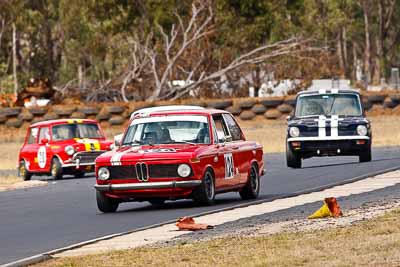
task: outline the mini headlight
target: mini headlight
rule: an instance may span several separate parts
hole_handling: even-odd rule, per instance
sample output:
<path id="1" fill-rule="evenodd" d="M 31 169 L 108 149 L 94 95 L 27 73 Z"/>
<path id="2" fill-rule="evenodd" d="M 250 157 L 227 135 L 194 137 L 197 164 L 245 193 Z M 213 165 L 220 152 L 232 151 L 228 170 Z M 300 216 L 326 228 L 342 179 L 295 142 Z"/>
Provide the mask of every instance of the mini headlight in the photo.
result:
<path id="1" fill-rule="evenodd" d="M 357 128 L 357 134 L 361 136 L 366 136 L 368 132 L 367 127 L 364 125 L 358 125 Z"/>
<path id="2" fill-rule="evenodd" d="M 298 137 L 300 133 L 299 128 L 295 127 L 290 127 L 289 130 L 289 135 L 292 137 Z"/>
<path id="3" fill-rule="evenodd" d="M 180 164 L 178 167 L 177 171 L 179 176 L 184 177 L 188 177 L 191 173 L 191 169 L 189 165 L 185 164 Z"/>
<path id="4" fill-rule="evenodd" d="M 73 146 L 66 146 L 65 149 L 66 154 L 72 156 L 75 152 L 75 150 Z"/>
<path id="5" fill-rule="evenodd" d="M 104 167 L 100 167 L 102 168 L 99 168 L 98 173 L 98 177 L 99 179 L 104 181 L 105 180 L 109 179 L 110 175 L 110 170 L 109 172 L 108 168 Z"/>

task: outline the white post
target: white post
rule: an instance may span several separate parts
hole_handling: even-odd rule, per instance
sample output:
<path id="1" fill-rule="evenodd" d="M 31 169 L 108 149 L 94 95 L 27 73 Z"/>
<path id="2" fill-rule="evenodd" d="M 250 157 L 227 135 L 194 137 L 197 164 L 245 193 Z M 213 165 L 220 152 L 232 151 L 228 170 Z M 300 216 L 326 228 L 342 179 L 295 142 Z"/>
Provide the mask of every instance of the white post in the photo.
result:
<path id="1" fill-rule="evenodd" d="M 17 97 L 18 89 L 18 84 L 17 71 L 17 67 L 18 61 L 17 63 L 16 46 L 16 27 L 14 22 L 12 25 L 13 34 L 12 32 L 12 39 L 13 39 L 12 43 L 13 61 L 13 71 L 14 87 L 14 91 L 15 97 Z"/>

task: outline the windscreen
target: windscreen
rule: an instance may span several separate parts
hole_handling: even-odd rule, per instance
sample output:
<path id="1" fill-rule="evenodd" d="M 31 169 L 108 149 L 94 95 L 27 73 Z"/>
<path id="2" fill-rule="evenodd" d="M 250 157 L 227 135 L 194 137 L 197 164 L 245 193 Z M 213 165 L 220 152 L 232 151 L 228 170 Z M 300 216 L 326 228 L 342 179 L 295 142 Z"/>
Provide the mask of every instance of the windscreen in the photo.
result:
<path id="1" fill-rule="evenodd" d="M 360 102 L 358 95 L 354 94 L 322 94 L 320 95 L 305 95 L 299 96 L 296 106 L 296 117 L 318 116 L 321 115 L 329 116 L 333 115 L 354 116 L 361 116 L 362 112 Z"/>
<path id="2" fill-rule="evenodd" d="M 161 116 L 159 117 L 155 117 L 134 119 L 127 132 L 121 145 L 140 145 L 169 144 L 185 143 L 194 144 L 210 144 L 209 128 L 207 118 L 204 116 Z"/>
<path id="3" fill-rule="evenodd" d="M 86 123 L 80 123 L 78 124 L 66 124 L 56 125 L 52 127 L 52 137 L 54 141 L 65 140 L 77 138 L 103 138 L 103 136 L 98 126 L 99 125 Z"/>

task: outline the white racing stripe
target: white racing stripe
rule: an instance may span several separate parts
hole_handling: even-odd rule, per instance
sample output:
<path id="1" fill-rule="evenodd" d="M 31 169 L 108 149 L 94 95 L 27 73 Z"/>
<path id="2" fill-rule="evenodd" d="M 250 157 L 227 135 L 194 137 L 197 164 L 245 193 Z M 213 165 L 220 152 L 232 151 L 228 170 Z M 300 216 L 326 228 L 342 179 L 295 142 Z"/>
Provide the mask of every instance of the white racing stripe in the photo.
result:
<path id="1" fill-rule="evenodd" d="M 331 129 L 331 136 L 333 137 L 337 137 L 338 135 L 338 127 L 339 119 L 338 115 L 332 115 L 331 118 L 331 123 L 330 121 Z"/>
<path id="2" fill-rule="evenodd" d="M 126 150 L 122 152 L 119 152 L 115 154 L 111 157 L 110 162 L 112 166 L 118 166 L 122 164 L 121 161 L 122 156 L 130 152 L 132 152 L 136 150 L 138 150 L 138 148 L 133 148 L 133 147 L 131 148 Z"/>
<path id="3" fill-rule="evenodd" d="M 325 130 L 326 124 L 326 117 L 322 115 L 320 115 L 318 121 L 318 136 L 321 137 L 326 137 L 326 128 Z"/>

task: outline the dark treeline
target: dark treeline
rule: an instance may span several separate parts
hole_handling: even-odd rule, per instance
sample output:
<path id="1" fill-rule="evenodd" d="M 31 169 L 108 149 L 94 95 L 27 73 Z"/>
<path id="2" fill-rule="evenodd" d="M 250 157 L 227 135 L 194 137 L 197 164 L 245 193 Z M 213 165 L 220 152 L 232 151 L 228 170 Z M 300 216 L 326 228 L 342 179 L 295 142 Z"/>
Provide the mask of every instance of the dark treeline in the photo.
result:
<path id="1" fill-rule="evenodd" d="M 184 94 L 170 93 L 166 88 L 168 81 L 175 80 L 195 81 L 210 76 L 229 65 L 235 58 L 260 46 L 271 44 L 294 37 L 313 40 L 313 45 L 328 48 L 324 54 L 256 60 L 222 73 L 233 84 L 243 72 L 254 71 L 275 72 L 275 78 L 300 78 L 307 75 L 316 78 L 335 75 L 355 80 L 359 70 L 370 83 L 379 84 L 382 78 L 388 78 L 392 67 L 399 65 L 400 13 L 400 1 L 396 0 L 222 0 L 206 1 L 172 0 L 0 0 L 0 89 L 4 92 L 13 92 L 16 80 L 19 91 L 26 85 L 29 77 L 48 78 L 58 90 L 75 90 L 83 92 L 90 98 L 90 88 L 96 88 L 95 91 L 113 95 L 115 99 L 150 98 L 166 98 Z M 195 41 L 185 44 L 184 30 L 188 30 L 189 38 L 195 36 Z M 195 18 L 192 3 L 200 9 L 199 14 Z M 196 38 L 196 29 L 202 29 Z"/>

